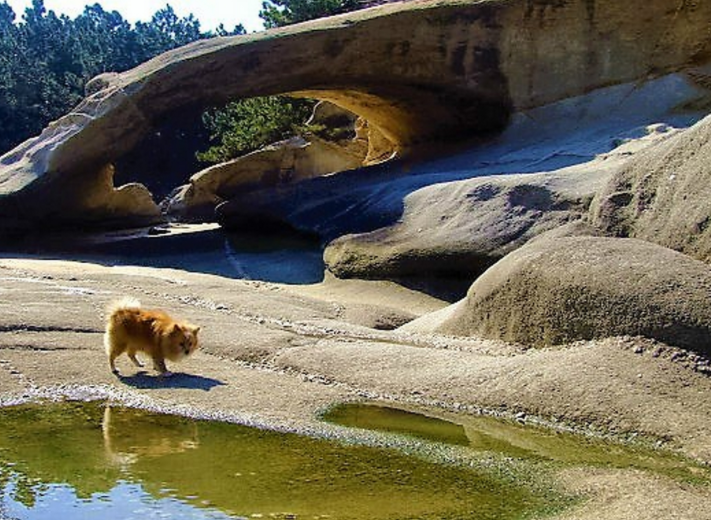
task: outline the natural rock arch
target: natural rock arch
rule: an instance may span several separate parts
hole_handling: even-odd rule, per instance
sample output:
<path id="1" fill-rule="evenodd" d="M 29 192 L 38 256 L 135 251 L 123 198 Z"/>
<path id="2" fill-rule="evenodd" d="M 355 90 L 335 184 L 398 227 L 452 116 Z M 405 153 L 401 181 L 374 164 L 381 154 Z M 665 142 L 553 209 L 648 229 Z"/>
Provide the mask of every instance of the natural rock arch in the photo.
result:
<path id="1" fill-rule="evenodd" d="M 68 115 L 49 125 L 41 134 L 0 158 L 0 217 L 6 229 L 50 220 L 54 224 L 87 220 L 85 199 L 97 190 L 97 175 L 131 150 L 163 116 L 178 110 L 215 104 L 235 98 L 284 93 L 327 99 L 364 117 L 404 152 L 419 143 L 469 137 L 502 129 L 512 111 L 523 110 L 607 85 L 634 80 L 706 60 L 711 54 L 708 25 L 711 16 L 711 3 L 664 0 L 632 0 L 621 3 L 616 0 L 492 0 L 477 2 L 424 0 L 419 2 L 397 3 L 253 35 L 201 41 L 166 53 L 126 73 L 105 75 L 89 83 L 89 96 Z M 109 203 L 105 214 L 93 207 L 94 219 L 123 218 L 121 210 Z"/>

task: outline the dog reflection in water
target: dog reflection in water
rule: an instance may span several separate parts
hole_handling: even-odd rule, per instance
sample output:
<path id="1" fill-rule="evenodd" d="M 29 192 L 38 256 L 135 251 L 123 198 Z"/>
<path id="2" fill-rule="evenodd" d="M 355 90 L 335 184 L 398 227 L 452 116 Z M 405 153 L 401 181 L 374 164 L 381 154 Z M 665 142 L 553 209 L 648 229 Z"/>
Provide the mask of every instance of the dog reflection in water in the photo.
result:
<path id="1" fill-rule="evenodd" d="M 108 461 L 113 465 L 125 467 L 135 463 L 141 459 L 159 458 L 174 454 L 185 452 L 199 447 L 199 442 L 197 425 L 192 422 L 182 422 L 177 425 L 166 425 L 142 417 L 142 412 L 123 408 L 115 408 L 107 405 L 104 411 L 102 425 L 104 448 Z"/>

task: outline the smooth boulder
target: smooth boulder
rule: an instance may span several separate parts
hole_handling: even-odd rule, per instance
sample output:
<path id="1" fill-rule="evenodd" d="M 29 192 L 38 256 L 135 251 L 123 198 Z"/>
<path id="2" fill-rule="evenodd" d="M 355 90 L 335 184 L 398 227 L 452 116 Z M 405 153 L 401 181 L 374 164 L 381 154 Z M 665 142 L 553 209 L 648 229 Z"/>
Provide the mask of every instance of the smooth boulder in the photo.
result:
<path id="1" fill-rule="evenodd" d="M 642 336 L 706 354 L 711 353 L 711 308 L 708 303 L 711 292 L 711 267 L 678 252 L 640 240 L 583 236 L 562 237 L 554 232 L 537 239 L 507 256 L 488 270 L 471 286 L 466 298 L 453 306 L 405 325 L 402 330 L 414 332 L 436 332 L 501 340 L 539 347 L 614 336 Z"/>
<path id="2" fill-rule="evenodd" d="M 612 177 L 605 188 L 593 203 L 591 211 L 593 221 L 600 229 L 612 235 L 637 238 L 656 243 L 683 252 L 707 263 L 711 262 L 711 166 L 711 115 L 684 132 L 678 133 L 636 158 Z"/>

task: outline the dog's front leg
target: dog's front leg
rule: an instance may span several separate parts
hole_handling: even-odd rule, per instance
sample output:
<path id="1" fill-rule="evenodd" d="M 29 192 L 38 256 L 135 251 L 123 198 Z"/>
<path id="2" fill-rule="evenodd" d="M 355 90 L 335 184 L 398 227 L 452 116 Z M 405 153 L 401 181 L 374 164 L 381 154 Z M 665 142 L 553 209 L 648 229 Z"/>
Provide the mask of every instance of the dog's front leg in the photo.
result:
<path id="1" fill-rule="evenodd" d="M 167 366 L 166 368 L 164 357 L 157 355 L 153 357 L 153 365 L 155 370 L 159 372 L 162 376 L 167 377 L 172 376 L 172 372 L 168 371 Z"/>

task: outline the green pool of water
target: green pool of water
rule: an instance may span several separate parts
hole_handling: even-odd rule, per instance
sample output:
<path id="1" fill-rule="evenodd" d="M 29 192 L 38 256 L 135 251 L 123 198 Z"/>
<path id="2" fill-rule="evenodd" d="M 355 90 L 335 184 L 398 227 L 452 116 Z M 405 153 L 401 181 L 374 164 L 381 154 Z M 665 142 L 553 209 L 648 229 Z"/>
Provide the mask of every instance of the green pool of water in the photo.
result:
<path id="1" fill-rule="evenodd" d="M 124 520 L 153 518 L 186 519 L 266 518 L 315 519 L 514 519 L 551 507 L 551 495 L 532 490 L 484 470 L 441 464 L 388 449 L 346 445 L 290 434 L 275 433 L 232 424 L 192 420 L 93 403 L 66 403 L 0 408 L 0 518 L 35 519 L 116 519 Z"/>
<path id="2" fill-rule="evenodd" d="M 675 454 L 637 445 L 632 445 L 558 432 L 548 429 L 525 426 L 513 421 L 504 421 L 489 417 L 458 417 L 458 423 L 420 413 L 375 404 L 361 403 L 350 403 L 337 406 L 329 410 L 323 415 L 323 419 L 332 423 L 350 427 L 393 433 L 436 442 L 465 446 L 471 451 L 519 459 L 533 463 L 542 462 L 558 465 L 640 469 L 694 483 L 711 482 L 711 470 Z"/>

